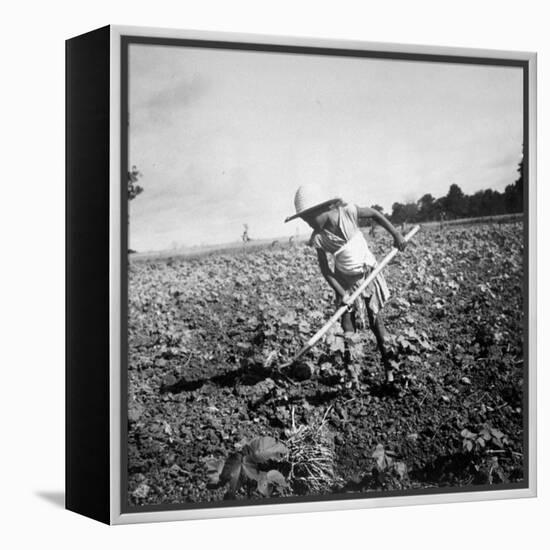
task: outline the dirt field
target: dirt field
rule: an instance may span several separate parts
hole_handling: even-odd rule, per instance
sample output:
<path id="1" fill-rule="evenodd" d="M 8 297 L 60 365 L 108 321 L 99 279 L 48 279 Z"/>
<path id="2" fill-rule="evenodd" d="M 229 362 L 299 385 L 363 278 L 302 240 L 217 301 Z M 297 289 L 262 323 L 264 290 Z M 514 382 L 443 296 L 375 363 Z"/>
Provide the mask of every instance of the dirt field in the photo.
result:
<path id="1" fill-rule="evenodd" d="M 318 270 L 314 251 L 303 245 L 201 257 L 132 262 L 129 270 L 128 498 L 131 505 L 214 501 L 224 498 L 225 487 L 209 488 L 206 459 L 225 459 L 256 436 L 269 435 L 286 445 L 292 425 L 313 425 L 325 417 L 324 440 L 334 456 L 333 478 L 320 492 L 360 492 L 397 489 L 514 483 L 523 480 L 523 225 L 519 223 L 421 230 L 413 244 L 384 271 L 393 296 L 385 311 L 388 329 L 394 334 L 399 356 L 398 391 L 390 391 L 382 384 L 383 372 L 371 333 L 362 333 L 353 349 L 354 362 L 361 370 L 361 389 L 348 389 L 344 375 L 342 341 L 336 329 L 307 356 L 315 376 L 299 383 L 277 375 L 269 363 L 279 364 L 290 358 L 333 312 L 333 295 Z M 388 251 L 392 242 L 379 231 L 370 245 L 380 259 Z M 277 494 L 306 494 L 302 485 L 290 483 Z M 260 493 L 241 490 L 235 498 L 261 498 Z"/>

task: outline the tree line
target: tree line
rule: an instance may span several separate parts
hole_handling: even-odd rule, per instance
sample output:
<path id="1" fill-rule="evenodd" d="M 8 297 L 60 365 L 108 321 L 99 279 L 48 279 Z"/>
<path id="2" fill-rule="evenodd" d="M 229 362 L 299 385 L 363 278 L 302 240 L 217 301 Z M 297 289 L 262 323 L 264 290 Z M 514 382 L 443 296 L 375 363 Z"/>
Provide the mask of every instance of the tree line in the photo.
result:
<path id="1" fill-rule="evenodd" d="M 524 162 L 522 157 L 518 167 L 518 176 L 515 182 L 506 186 L 503 192 L 490 189 L 481 190 L 471 195 L 465 194 L 457 183 L 453 183 L 445 196 L 436 198 L 430 193 L 425 194 L 415 202 L 400 203 L 396 201 L 392 206 L 391 214 L 384 214 L 395 224 L 448 220 L 464 218 L 498 215 L 512 213 L 519 213 L 523 211 L 523 190 Z M 382 207 L 376 204 L 371 207 L 383 213 Z"/>

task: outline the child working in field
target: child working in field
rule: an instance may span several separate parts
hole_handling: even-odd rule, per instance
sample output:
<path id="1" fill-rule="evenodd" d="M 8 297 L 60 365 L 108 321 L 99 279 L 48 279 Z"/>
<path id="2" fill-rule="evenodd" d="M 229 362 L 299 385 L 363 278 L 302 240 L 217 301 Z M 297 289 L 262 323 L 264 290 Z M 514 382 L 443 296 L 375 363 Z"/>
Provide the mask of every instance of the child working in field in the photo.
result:
<path id="1" fill-rule="evenodd" d="M 320 197 L 317 187 L 303 185 L 297 191 L 295 197 L 296 214 L 286 218 L 285 223 L 300 216 L 313 230 L 310 243 L 316 249 L 321 272 L 328 283 L 335 292 L 338 308 L 342 303 L 349 304 L 348 297 L 378 264 L 359 228 L 359 220 L 370 218 L 386 229 L 393 237 L 395 247 L 402 251 L 407 244 L 403 237 L 381 213 L 374 209 L 347 204 L 339 197 L 330 198 Z M 390 295 L 384 276 L 380 273 L 350 308 L 341 318 L 345 341 L 348 341 L 357 328 L 361 328 L 368 323 L 375 336 L 385 370 L 386 382 L 390 383 L 394 381 L 387 335 L 382 316 L 382 310 Z M 334 256 L 334 270 L 330 269 L 327 254 Z"/>

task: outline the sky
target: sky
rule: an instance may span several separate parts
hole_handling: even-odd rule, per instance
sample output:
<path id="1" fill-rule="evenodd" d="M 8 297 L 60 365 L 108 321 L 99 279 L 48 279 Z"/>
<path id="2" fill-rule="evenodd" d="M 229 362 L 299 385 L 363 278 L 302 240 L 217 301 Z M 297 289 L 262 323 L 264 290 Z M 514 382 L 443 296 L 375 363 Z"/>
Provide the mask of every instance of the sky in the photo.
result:
<path id="1" fill-rule="evenodd" d="M 141 252 L 238 241 L 246 222 L 251 238 L 272 238 L 309 233 L 306 225 L 300 219 L 284 224 L 284 218 L 294 213 L 293 195 L 300 184 L 314 183 L 330 196 L 339 195 L 360 206 L 382 205 L 388 213 L 393 203 L 416 200 L 427 192 L 439 198 L 456 182 L 467 194 L 486 188 L 500 190 L 516 180 L 523 140 L 522 71 L 517 68 L 410 61 L 383 60 L 132 44 L 129 53 L 129 165 L 136 165 L 142 175 L 139 182 L 145 191 L 130 203 L 130 247 Z"/>

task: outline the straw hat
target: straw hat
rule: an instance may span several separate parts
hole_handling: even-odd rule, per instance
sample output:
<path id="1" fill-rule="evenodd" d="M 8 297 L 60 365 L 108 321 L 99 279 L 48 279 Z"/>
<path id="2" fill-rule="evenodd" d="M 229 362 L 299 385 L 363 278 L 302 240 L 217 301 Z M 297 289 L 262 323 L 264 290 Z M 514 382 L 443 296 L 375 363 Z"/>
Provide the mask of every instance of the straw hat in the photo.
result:
<path id="1" fill-rule="evenodd" d="M 296 211 L 296 214 L 290 216 L 285 219 L 285 223 L 310 212 L 317 209 L 328 208 L 337 203 L 342 201 L 341 197 L 334 197 L 327 200 L 326 197 L 317 186 L 311 184 L 307 184 L 299 187 L 295 194 L 294 203 Z"/>

